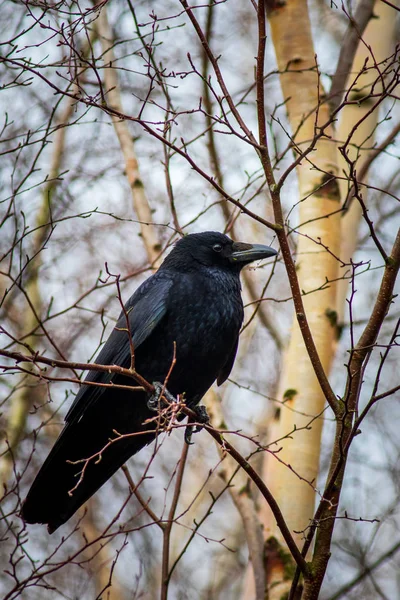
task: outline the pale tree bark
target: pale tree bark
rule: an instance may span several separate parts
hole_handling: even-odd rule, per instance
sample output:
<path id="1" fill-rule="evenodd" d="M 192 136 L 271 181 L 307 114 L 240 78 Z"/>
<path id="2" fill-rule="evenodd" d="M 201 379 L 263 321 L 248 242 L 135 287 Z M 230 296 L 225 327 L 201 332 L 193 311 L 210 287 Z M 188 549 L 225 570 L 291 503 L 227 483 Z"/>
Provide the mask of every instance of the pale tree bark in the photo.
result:
<path id="1" fill-rule="evenodd" d="M 307 318 L 325 371 L 329 371 L 332 358 L 332 347 L 335 331 L 329 316 L 335 310 L 335 288 L 333 283 L 325 285 L 327 280 L 333 282 L 338 276 L 338 264 L 340 220 L 338 211 L 340 207 L 339 189 L 334 177 L 337 172 L 336 149 L 331 139 L 333 132 L 331 126 L 325 128 L 326 137 L 320 138 L 316 150 L 302 160 L 297 169 L 300 199 L 297 256 L 297 271 L 301 290 L 308 293 L 303 298 Z M 292 467 L 293 471 L 273 458 L 267 459 L 263 475 L 281 510 L 291 531 L 300 531 L 307 526 L 314 506 L 314 490 L 311 483 L 316 479 L 318 468 L 322 421 L 318 416 L 322 413 L 325 401 L 304 344 L 297 321 L 294 317 L 289 346 L 285 354 L 278 390 L 278 399 L 286 400 L 271 430 L 271 440 L 284 438 L 296 427 L 299 431 L 279 443 L 279 459 Z M 306 1 L 290 0 L 287 4 L 270 7 L 268 16 L 280 74 L 280 79 L 297 154 L 305 151 L 317 134 L 318 128 L 329 121 L 328 105 L 319 103 L 323 92 L 318 75 Z M 280 585 L 281 580 L 289 580 L 292 572 L 291 557 L 285 553 L 282 537 L 268 508 L 263 506 L 261 514 L 266 542 L 266 575 L 271 598 L 280 598 L 287 589 L 286 583 Z M 254 597 L 251 584 L 246 587 L 245 598 Z M 299 543 L 302 536 L 296 536 Z"/>
<path id="2" fill-rule="evenodd" d="M 338 261 L 340 233 L 340 202 L 339 189 L 335 179 L 337 172 L 336 148 L 332 139 L 333 131 L 329 124 L 325 129 L 325 136 L 318 140 L 315 150 L 302 160 L 297 169 L 300 202 L 297 253 L 297 271 L 300 287 L 306 294 L 303 298 L 306 315 L 325 372 L 329 372 L 332 360 L 332 347 L 336 331 L 329 316 L 335 310 L 336 294 L 334 282 L 338 275 Z M 278 398 L 285 401 L 271 431 L 270 441 L 286 437 L 296 428 L 296 432 L 280 442 L 279 460 L 269 457 L 266 462 L 263 475 L 281 510 L 291 531 L 299 532 L 306 528 L 313 513 L 315 492 L 312 483 L 317 478 L 322 424 L 321 414 L 324 408 L 325 400 L 304 344 L 296 316 L 293 321 L 289 346 L 284 356 L 282 372 L 278 388 Z M 318 128 L 329 122 L 329 105 L 320 103 L 323 92 L 319 79 L 308 14 L 307 3 L 303 0 L 291 0 L 285 4 L 270 8 L 268 16 L 280 74 L 280 78 L 296 152 L 304 152 L 318 133 Z M 263 505 L 261 514 L 266 542 L 266 572 L 270 598 L 282 598 L 292 573 L 292 560 L 286 553 L 282 537 L 268 508 Z M 302 534 L 294 534 L 299 546 Z M 252 598 L 251 589 L 245 597 Z"/>
<path id="3" fill-rule="evenodd" d="M 340 208 L 340 192 L 346 197 L 349 182 L 341 179 L 339 188 L 335 180 L 329 181 L 329 173 L 341 175 L 341 170 L 349 171 L 349 163 L 342 154 L 337 157 L 334 143 L 323 138 L 318 140 L 315 151 L 297 167 L 300 198 L 297 262 L 300 287 L 306 293 L 319 290 L 303 297 L 307 317 L 325 372 L 329 373 L 334 354 L 337 314 L 342 318 L 347 283 L 323 285 L 326 280 L 333 282 L 339 275 L 337 256 L 347 262 L 354 252 L 361 213 L 360 204 L 354 199 L 344 219 L 333 213 Z M 304 530 L 313 517 L 315 497 L 314 483 L 318 473 L 322 420 L 318 417 L 325 408 L 325 400 L 304 347 L 296 317 L 293 322 L 289 346 L 284 358 L 278 396 L 285 402 L 271 432 L 271 440 L 289 437 L 279 442 L 279 461 L 269 456 L 264 466 L 264 477 L 280 507 L 291 530 L 297 532 L 297 542 L 301 545 Z M 315 70 L 315 59 L 306 2 L 291 0 L 284 5 L 272 6 L 268 15 L 281 78 L 281 84 L 296 148 L 303 151 L 315 136 L 314 121 L 308 115 L 317 113 L 318 124 L 322 125 L 329 120 L 329 104 L 318 105 L 323 95 Z M 293 564 L 268 507 L 263 506 L 261 517 L 264 524 L 267 585 L 270 600 L 280 598 L 288 592 L 293 574 Z M 372 46 L 374 59 L 378 63 L 389 55 L 394 25 L 393 10 L 379 2 L 376 12 L 377 19 L 372 19 L 363 37 L 365 44 L 359 44 L 349 78 L 348 86 L 361 70 L 368 55 L 373 65 L 370 47 Z M 342 144 L 352 132 L 351 141 L 352 151 L 347 144 L 347 158 L 352 161 L 358 158 L 357 169 L 368 159 L 368 151 L 356 149 L 368 138 L 367 147 L 372 147 L 378 109 L 366 118 L 372 101 L 346 107 L 343 112 L 338 137 Z M 377 71 L 372 69 L 363 74 L 356 87 L 365 97 L 370 93 L 372 83 L 377 80 Z M 248 576 L 245 598 L 254 598 L 254 589 Z M 324 132 L 330 137 L 334 132 L 329 126 Z M 380 84 L 374 91 L 379 93 L 382 88 Z"/>
<path id="4" fill-rule="evenodd" d="M 140 175 L 138 161 L 134 146 L 133 138 L 125 121 L 116 116 L 111 116 L 114 128 L 118 138 L 125 162 L 126 175 L 131 189 L 134 210 L 138 218 L 142 237 L 149 261 L 153 266 L 158 266 L 161 248 L 156 229 L 153 223 L 152 212 L 146 194 L 144 185 Z M 119 113 L 123 113 L 121 94 L 117 71 L 115 56 L 113 49 L 113 34 L 107 18 L 106 5 L 104 5 L 96 22 L 96 26 L 103 52 L 102 56 L 105 66 L 104 70 L 105 98 L 108 105 Z"/>

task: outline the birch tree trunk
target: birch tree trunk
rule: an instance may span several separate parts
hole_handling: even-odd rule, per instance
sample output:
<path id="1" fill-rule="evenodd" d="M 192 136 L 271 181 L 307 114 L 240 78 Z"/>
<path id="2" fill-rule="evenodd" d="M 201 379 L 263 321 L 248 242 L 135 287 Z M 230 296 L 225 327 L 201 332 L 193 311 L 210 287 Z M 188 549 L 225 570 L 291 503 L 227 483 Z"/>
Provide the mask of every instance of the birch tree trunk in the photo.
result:
<path id="1" fill-rule="evenodd" d="M 331 138 L 334 132 L 330 126 L 325 129 L 326 136 L 318 140 L 312 153 L 300 163 L 297 170 L 300 199 L 297 256 L 298 276 L 307 317 L 325 372 L 329 374 L 334 355 L 338 316 L 342 322 L 348 283 L 343 278 L 337 286 L 334 281 L 339 275 L 337 256 L 345 263 L 351 258 L 356 248 L 358 226 L 363 211 L 355 198 L 343 220 L 339 215 L 340 199 L 348 194 L 349 182 L 345 179 L 334 179 L 335 174 L 350 170 L 350 161 L 356 161 L 358 171 L 368 159 L 368 151 L 358 148 L 364 144 L 371 149 L 378 113 L 376 109 L 367 116 L 374 101 L 372 97 L 364 103 L 347 105 L 342 112 L 338 138 L 347 151 L 336 156 L 336 147 Z M 271 431 L 270 440 L 282 440 L 271 450 L 279 450 L 278 459 L 270 455 L 265 462 L 263 477 L 278 503 L 300 546 L 303 538 L 303 532 L 313 518 L 315 498 L 314 484 L 318 474 L 322 421 L 320 417 L 325 407 L 325 400 L 304 347 L 297 319 L 293 319 L 289 346 L 285 354 L 277 397 L 285 403 L 278 413 Z M 319 103 L 324 94 L 317 73 L 307 5 L 304 0 L 290 0 L 284 5 L 271 7 L 268 16 L 279 69 L 281 84 L 295 146 L 298 152 L 304 151 L 319 131 L 317 127 L 329 122 L 329 105 Z M 267 587 L 269 600 L 277 599 L 288 593 L 293 575 L 293 561 L 286 551 L 281 534 L 268 508 L 262 504 L 261 516 L 264 526 Z M 393 9 L 380 2 L 363 37 L 365 43 L 359 44 L 349 79 L 349 86 L 361 71 L 367 57 L 371 60 L 370 46 L 377 64 L 389 55 L 394 28 Z M 363 97 L 368 96 L 377 78 L 377 71 L 373 69 L 364 72 L 348 100 L 354 100 L 361 87 Z M 255 597 L 250 580 L 245 593 L 246 598 Z M 380 84 L 374 87 L 375 94 L 383 89 Z"/>
<path id="2" fill-rule="evenodd" d="M 303 299 L 307 318 L 325 371 L 329 372 L 332 360 L 332 348 L 335 335 L 335 328 L 330 317 L 335 309 L 336 293 L 334 281 L 338 275 L 338 263 L 335 257 L 339 254 L 340 230 L 340 197 L 335 175 L 337 171 L 336 148 L 332 140 L 333 130 L 328 126 L 312 152 L 299 164 L 297 169 L 300 201 L 297 254 L 297 265 L 300 287 L 306 294 Z M 325 401 L 304 344 L 297 320 L 293 319 L 289 346 L 285 354 L 277 397 L 285 402 L 278 414 L 271 432 L 271 440 L 286 438 L 271 450 L 281 448 L 278 460 L 271 456 L 265 466 L 264 477 L 283 513 L 290 530 L 299 532 L 306 528 L 313 513 L 314 495 L 313 481 L 317 478 L 322 424 L 321 414 L 324 409 Z M 283 6 L 269 10 L 269 21 L 279 69 L 281 73 L 280 79 L 296 150 L 303 153 L 318 133 L 318 128 L 329 121 L 328 104 L 319 104 L 323 92 L 317 70 L 307 6 L 305 0 L 291 0 Z M 263 507 L 261 516 L 265 529 L 268 585 L 274 584 L 270 591 L 270 598 L 280 598 L 286 589 L 276 583 L 284 579 L 290 579 L 289 556 L 285 556 L 281 535 L 267 507 Z M 300 542 L 302 535 L 298 533 L 296 538 Z"/>

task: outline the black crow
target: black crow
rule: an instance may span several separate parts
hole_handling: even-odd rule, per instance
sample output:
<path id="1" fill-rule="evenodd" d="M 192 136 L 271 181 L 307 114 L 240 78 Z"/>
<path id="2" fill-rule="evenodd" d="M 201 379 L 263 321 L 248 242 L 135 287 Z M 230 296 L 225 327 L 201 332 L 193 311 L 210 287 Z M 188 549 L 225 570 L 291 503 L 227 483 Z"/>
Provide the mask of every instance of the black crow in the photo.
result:
<path id="1" fill-rule="evenodd" d="M 250 262 L 275 255 L 276 251 L 268 246 L 237 243 L 217 231 L 186 235 L 178 241 L 157 272 L 140 286 L 126 304 L 113 331 L 96 359 L 97 364 L 131 367 L 131 348 L 128 331 L 132 334 L 136 372 L 150 382 L 164 383 L 175 355 L 176 361 L 166 384 L 169 393 L 176 398 L 181 394 L 188 407 L 195 408 L 216 379 L 219 386 L 228 378 L 236 356 L 239 332 L 243 319 L 243 308 L 239 275 L 242 268 Z M 83 384 L 66 416 L 64 428 L 35 479 L 22 508 L 21 515 L 27 523 L 47 523 L 50 534 L 68 520 L 84 502 L 90 498 L 130 457 L 155 438 L 158 433 L 154 410 L 154 397 L 143 391 L 87 385 Z M 139 385 L 130 377 L 90 370 L 85 381 L 132 386 Z M 110 439 L 116 438 L 115 431 L 121 434 L 136 434 L 107 445 Z M 86 463 L 71 463 L 97 455 L 102 449 L 101 460 L 93 459 Z"/>

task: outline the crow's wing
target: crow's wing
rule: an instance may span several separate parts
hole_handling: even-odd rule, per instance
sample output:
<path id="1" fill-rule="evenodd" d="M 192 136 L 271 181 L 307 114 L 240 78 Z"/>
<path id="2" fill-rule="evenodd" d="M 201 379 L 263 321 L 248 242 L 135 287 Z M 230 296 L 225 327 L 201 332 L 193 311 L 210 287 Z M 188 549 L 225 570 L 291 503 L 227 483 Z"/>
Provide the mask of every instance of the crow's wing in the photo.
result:
<path id="1" fill-rule="evenodd" d="M 218 375 L 217 382 L 218 387 L 223 384 L 229 376 L 233 366 L 238 348 L 238 344 L 239 338 L 237 338 L 236 342 L 233 347 L 224 365 L 220 371 Z"/>
<path id="2" fill-rule="evenodd" d="M 97 364 L 110 365 L 117 365 L 128 368 L 130 364 L 131 356 L 128 332 L 130 328 L 135 351 L 146 340 L 163 318 L 167 311 L 169 293 L 174 281 L 162 272 L 158 272 L 140 286 L 126 304 L 125 308 L 129 321 L 129 329 L 127 325 L 126 313 L 122 311 L 115 327 L 95 361 Z M 79 418 L 87 409 L 103 392 L 106 388 L 82 385 L 65 418 L 66 422 Z M 104 383 L 110 383 L 116 375 L 100 371 L 90 371 L 84 381 Z"/>

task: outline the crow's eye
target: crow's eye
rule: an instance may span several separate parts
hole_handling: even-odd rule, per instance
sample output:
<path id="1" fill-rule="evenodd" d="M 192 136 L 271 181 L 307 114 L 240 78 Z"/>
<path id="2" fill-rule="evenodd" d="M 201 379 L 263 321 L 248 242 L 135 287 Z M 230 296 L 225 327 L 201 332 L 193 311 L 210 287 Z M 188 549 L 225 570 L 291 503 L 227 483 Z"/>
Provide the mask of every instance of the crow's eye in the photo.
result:
<path id="1" fill-rule="evenodd" d="M 216 252 L 221 252 L 223 248 L 221 244 L 216 244 L 213 246 L 213 250 Z"/>

